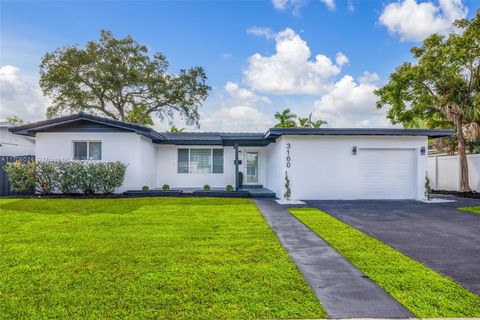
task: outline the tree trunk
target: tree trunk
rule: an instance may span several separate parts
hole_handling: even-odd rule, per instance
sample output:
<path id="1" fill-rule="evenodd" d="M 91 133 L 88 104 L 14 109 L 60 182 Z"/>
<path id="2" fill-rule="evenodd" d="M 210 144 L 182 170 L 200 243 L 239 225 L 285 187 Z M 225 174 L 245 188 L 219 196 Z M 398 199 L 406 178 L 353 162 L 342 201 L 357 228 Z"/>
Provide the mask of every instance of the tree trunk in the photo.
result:
<path id="1" fill-rule="evenodd" d="M 458 144 L 458 150 L 460 166 L 460 192 L 470 192 L 472 191 L 469 185 L 468 162 L 466 152 L 465 142 L 465 138 L 462 129 L 462 121 L 461 117 L 457 117 L 455 124 L 456 131 Z"/>

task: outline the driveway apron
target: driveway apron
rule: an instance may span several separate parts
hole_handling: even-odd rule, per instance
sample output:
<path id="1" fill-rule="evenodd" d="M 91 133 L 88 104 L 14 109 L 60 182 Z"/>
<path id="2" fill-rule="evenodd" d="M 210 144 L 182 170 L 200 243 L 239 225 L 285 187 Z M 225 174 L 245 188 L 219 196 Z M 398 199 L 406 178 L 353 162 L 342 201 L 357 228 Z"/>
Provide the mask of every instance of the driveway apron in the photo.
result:
<path id="1" fill-rule="evenodd" d="M 254 202 L 296 265 L 331 318 L 405 318 L 412 317 L 411 313 L 381 288 L 368 278 L 317 235 L 292 215 L 283 207 L 271 199 L 256 199 Z"/>

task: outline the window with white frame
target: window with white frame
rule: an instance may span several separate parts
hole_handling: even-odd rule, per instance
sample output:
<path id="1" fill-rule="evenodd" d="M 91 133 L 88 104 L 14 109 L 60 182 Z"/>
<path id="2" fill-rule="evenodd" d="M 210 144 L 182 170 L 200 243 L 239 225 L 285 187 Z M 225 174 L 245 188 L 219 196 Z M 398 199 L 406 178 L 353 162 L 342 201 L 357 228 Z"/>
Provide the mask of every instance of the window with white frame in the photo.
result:
<path id="1" fill-rule="evenodd" d="M 73 160 L 101 160 L 102 154 L 101 141 L 73 141 Z"/>
<path id="2" fill-rule="evenodd" d="M 180 148 L 178 151 L 178 173 L 205 174 L 219 174 L 223 173 L 224 167 L 224 153 L 223 149 L 189 148 Z"/>

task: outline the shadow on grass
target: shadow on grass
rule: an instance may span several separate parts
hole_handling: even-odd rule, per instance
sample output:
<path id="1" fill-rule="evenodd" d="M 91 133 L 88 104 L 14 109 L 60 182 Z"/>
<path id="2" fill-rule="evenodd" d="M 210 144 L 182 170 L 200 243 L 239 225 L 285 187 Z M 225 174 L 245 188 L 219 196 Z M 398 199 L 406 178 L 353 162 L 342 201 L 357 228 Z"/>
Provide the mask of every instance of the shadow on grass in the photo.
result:
<path id="1" fill-rule="evenodd" d="M 96 199 L 8 199 L 0 200 L 0 211 L 5 210 L 19 212 L 23 212 L 49 214 L 128 214 L 144 206 L 153 206 L 160 205 L 163 210 L 167 206 L 203 206 L 225 206 L 246 205 L 252 202 L 250 199 L 236 199 L 234 200 L 226 198 L 199 198 L 195 197 L 191 198 L 161 197 L 143 197 L 141 198 Z"/>
<path id="2" fill-rule="evenodd" d="M 128 214 L 138 209 L 147 203 L 146 201 L 133 201 L 130 199 L 104 199 L 100 200 L 96 199 L 20 199 L 8 202 L 0 205 L 0 210 L 7 210 L 11 211 L 35 213 L 50 214 L 102 214 L 106 213 L 113 214 Z"/>

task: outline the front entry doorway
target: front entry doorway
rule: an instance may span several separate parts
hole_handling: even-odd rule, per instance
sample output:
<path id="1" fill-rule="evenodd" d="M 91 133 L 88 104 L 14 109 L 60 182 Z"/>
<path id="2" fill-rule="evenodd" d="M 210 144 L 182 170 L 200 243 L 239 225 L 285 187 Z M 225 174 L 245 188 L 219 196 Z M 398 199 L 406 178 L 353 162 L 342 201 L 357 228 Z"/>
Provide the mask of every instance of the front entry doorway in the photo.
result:
<path id="1" fill-rule="evenodd" d="M 258 184 L 259 175 L 258 171 L 259 153 L 257 152 L 252 152 L 249 151 L 245 152 L 245 165 L 244 170 L 246 178 L 244 184 L 247 185 L 253 185 Z"/>

